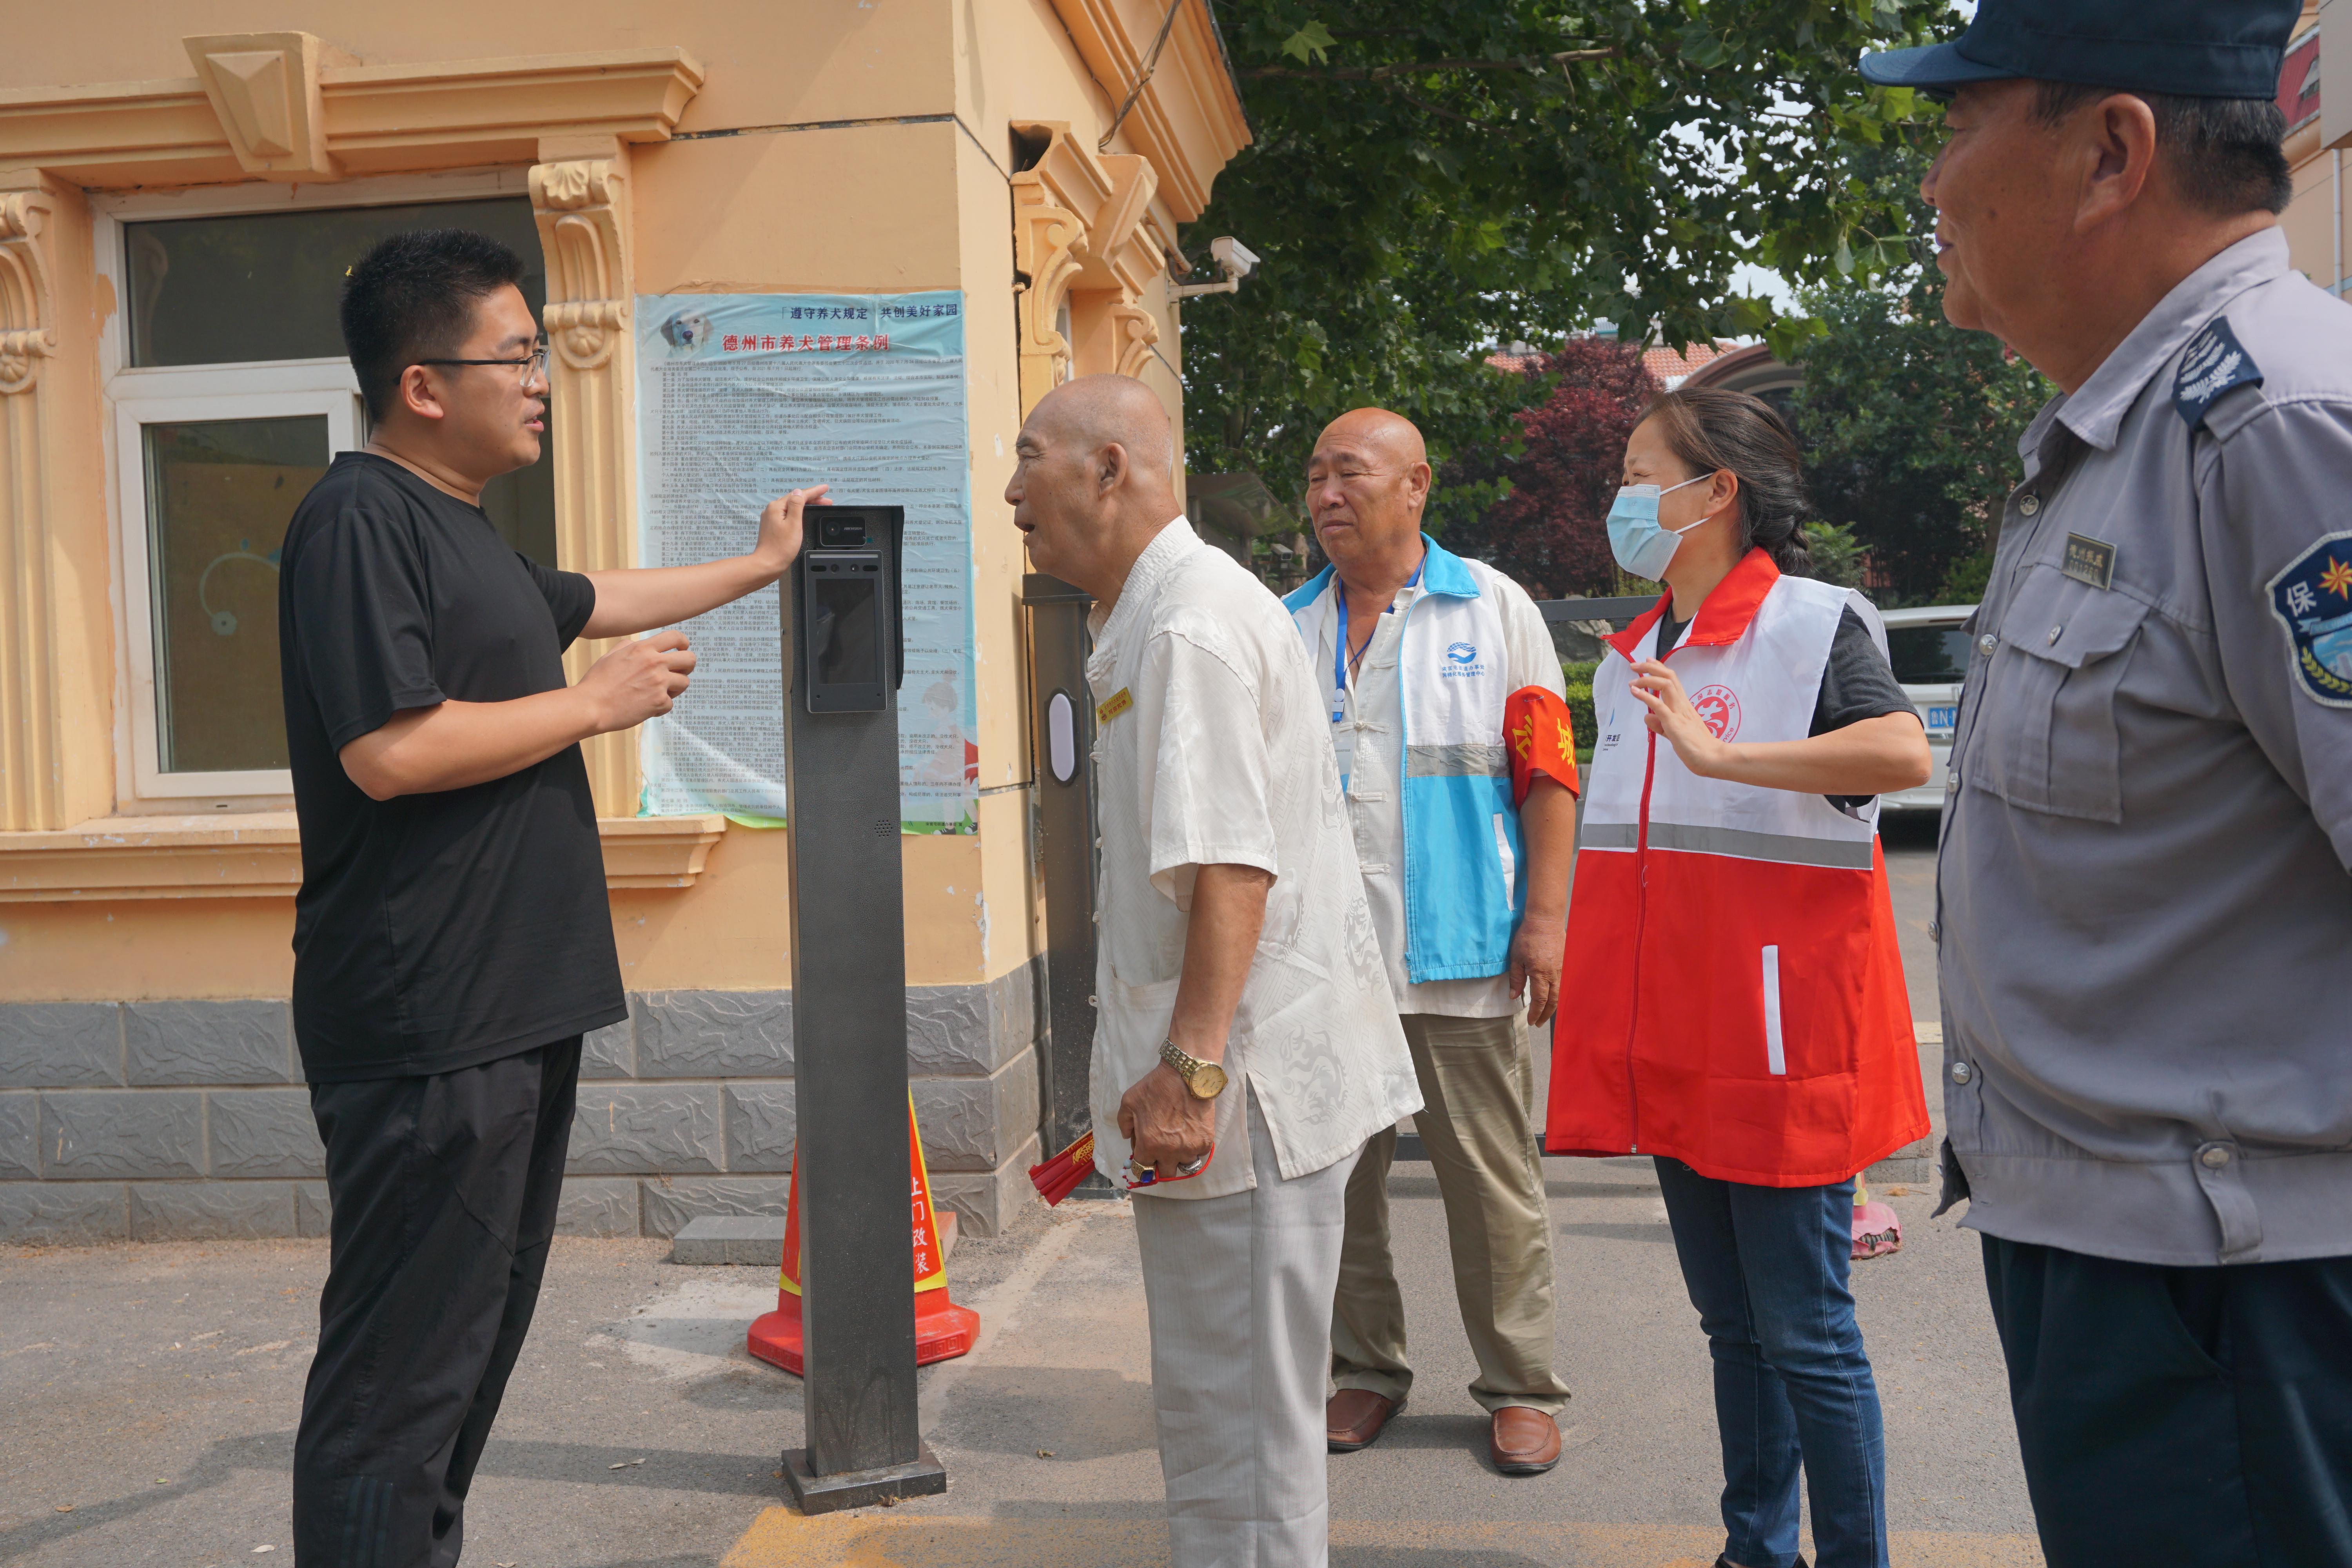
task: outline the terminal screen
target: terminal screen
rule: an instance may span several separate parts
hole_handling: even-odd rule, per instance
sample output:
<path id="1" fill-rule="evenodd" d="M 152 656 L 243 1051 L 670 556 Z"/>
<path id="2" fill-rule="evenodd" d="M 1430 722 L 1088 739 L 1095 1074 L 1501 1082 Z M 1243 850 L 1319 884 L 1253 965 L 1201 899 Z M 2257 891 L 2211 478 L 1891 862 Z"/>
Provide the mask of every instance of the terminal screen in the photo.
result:
<path id="1" fill-rule="evenodd" d="M 814 689 L 856 687 L 878 689 L 886 679 L 880 661 L 884 646 L 879 599 L 881 578 L 878 563 L 869 556 L 811 562 L 807 600 L 811 619 L 807 645 L 812 663 L 812 685 Z"/>

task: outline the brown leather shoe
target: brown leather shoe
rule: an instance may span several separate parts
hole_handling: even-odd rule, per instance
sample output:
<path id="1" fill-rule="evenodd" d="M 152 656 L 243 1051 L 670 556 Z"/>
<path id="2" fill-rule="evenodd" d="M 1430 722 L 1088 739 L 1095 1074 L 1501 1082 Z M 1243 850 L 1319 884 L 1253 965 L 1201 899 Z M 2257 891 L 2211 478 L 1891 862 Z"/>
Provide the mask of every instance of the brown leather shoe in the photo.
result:
<path id="1" fill-rule="evenodd" d="M 1389 1419 L 1402 1406 L 1403 1400 L 1393 1400 L 1369 1390 L 1349 1388 L 1337 1391 L 1327 1403 L 1327 1436 L 1330 1453 L 1355 1452 L 1370 1445 L 1380 1435 Z"/>
<path id="2" fill-rule="evenodd" d="M 1546 1473 L 1558 1463 L 1561 1451 L 1560 1436 L 1553 1416 L 1529 1407 L 1506 1406 L 1493 1413 L 1488 1456 L 1497 1469 L 1505 1475 L 1524 1476 Z"/>

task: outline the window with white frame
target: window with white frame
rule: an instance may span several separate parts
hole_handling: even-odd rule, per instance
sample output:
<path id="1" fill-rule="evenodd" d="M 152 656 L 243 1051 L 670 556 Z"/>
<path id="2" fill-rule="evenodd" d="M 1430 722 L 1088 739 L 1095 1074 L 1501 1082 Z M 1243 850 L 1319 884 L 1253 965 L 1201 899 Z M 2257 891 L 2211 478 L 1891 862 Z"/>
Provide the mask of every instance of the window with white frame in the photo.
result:
<path id="1" fill-rule="evenodd" d="M 474 229 L 507 244 L 526 262 L 522 289 L 535 314 L 543 307 L 544 279 L 532 211 L 514 175 L 475 176 L 495 188 L 471 199 L 416 199 L 432 183 L 410 181 L 365 195 L 344 189 L 301 202 L 275 188 L 101 201 L 100 260 L 124 306 L 108 344 L 121 567 L 127 795 L 150 805 L 281 795 L 290 792 L 278 657 L 278 557 L 293 509 L 338 453 L 359 447 L 367 426 L 336 312 L 345 269 L 382 237 L 441 226 Z M 485 513 L 515 549 L 554 563 L 552 471 L 544 445 L 540 464 L 494 481 L 482 497 Z"/>

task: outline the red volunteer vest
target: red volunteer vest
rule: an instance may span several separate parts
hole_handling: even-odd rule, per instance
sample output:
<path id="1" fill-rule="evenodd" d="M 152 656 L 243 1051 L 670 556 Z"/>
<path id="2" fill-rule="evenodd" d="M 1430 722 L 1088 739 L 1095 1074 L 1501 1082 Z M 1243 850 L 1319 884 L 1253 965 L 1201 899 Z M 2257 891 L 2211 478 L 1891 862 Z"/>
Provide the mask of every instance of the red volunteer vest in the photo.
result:
<path id="1" fill-rule="evenodd" d="M 1612 642 L 1594 680 L 1600 731 L 1588 777 L 1555 1036 L 1545 1142 L 1555 1155 L 1653 1154 L 1678 1159 L 1706 1176 L 1769 1187 L 1840 1182 L 1930 1131 L 1888 889 L 1876 837 L 1876 804 L 1852 816 L 1814 795 L 1696 777 L 1643 722 L 1643 706 L 1629 691 L 1633 661 L 1651 657 L 1664 601 Z M 1805 739 L 1842 611 L 1853 605 L 1885 647 L 1875 609 L 1848 590 L 1780 574 L 1765 552 L 1752 551 L 1707 597 L 1683 642 L 1665 656 L 1711 730 L 1722 738 L 1769 742 Z"/>

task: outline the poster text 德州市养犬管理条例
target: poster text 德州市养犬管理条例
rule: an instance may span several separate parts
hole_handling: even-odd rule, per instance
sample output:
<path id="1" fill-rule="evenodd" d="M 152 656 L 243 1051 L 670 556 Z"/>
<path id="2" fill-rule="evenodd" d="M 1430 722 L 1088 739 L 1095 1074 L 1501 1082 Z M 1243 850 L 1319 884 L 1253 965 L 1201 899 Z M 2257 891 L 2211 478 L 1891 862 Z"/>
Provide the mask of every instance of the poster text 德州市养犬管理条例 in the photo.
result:
<path id="1" fill-rule="evenodd" d="M 898 697 L 902 822 L 911 831 L 969 830 L 975 816 L 969 474 L 961 296 L 953 290 L 893 295 L 639 295 L 636 301 L 641 565 L 687 565 L 750 550 L 762 506 L 789 490 L 828 482 L 835 501 L 904 507 L 905 675 Z M 786 815 L 778 593 L 772 586 L 683 625 L 699 658 L 690 689 L 671 712 L 643 729 L 644 813 L 659 816 L 720 811 L 745 821 L 779 821 Z"/>

